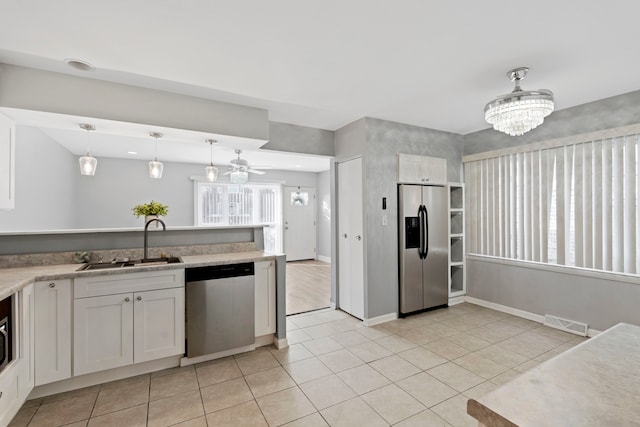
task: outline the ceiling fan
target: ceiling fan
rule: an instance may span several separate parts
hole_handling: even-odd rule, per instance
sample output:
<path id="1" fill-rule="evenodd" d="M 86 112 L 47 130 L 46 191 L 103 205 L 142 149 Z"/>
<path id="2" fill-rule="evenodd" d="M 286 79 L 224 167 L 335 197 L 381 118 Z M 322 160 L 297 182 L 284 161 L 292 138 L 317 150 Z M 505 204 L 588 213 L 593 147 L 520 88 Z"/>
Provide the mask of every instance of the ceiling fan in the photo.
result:
<path id="1" fill-rule="evenodd" d="M 246 172 L 261 175 L 265 174 L 265 172 L 257 169 L 262 168 L 266 169 L 269 167 L 261 167 L 251 168 L 246 160 L 240 158 L 240 155 L 243 151 L 239 149 L 234 149 L 235 153 L 237 154 L 237 158 L 230 161 L 231 165 L 230 169 L 225 172 L 224 175 L 230 174 L 234 172 Z"/>

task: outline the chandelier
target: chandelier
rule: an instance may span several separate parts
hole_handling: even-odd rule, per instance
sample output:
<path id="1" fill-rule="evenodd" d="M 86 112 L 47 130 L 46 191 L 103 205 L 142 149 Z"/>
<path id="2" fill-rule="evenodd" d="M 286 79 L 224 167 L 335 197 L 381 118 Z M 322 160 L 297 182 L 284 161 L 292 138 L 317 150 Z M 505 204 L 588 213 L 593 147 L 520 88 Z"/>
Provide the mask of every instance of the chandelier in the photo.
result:
<path id="1" fill-rule="evenodd" d="M 507 75 L 511 81 L 514 81 L 515 87 L 511 93 L 499 96 L 485 106 L 485 120 L 492 125 L 494 129 L 512 136 L 520 136 L 543 123 L 545 117 L 552 113 L 554 109 L 554 100 L 552 91 L 544 89 L 533 91 L 526 91 L 521 89 L 520 82 L 526 75 L 529 69 L 528 67 L 520 67 L 508 71 Z"/>

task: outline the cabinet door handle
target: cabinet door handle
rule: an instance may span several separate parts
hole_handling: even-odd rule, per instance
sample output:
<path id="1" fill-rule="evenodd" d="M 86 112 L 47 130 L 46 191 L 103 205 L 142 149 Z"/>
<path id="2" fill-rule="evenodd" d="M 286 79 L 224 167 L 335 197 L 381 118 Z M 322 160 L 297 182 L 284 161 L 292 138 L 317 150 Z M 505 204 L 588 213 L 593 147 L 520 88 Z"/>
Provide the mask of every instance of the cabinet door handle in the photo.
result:
<path id="1" fill-rule="evenodd" d="M 136 299 L 137 301 L 141 301 L 142 299 L 142 297 L 141 296 L 137 296 Z"/>
<path id="2" fill-rule="evenodd" d="M 130 298 L 128 297 L 127 297 L 123 300 L 126 302 L 130 302 Z"/>
<path id="3" fill-rule="evenodd" d="M 55 288 L 56 284 L 55 286 L 55 283 L 50 283 L 49 286 L 51 288 Z"/>

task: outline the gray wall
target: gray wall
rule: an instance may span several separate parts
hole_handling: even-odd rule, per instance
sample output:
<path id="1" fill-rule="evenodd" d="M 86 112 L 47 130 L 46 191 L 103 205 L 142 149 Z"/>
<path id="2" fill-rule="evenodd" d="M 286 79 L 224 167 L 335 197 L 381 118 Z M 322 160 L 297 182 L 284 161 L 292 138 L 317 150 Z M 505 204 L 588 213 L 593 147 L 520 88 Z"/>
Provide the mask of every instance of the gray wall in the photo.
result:
<path id="1" fill-rule="evenodd" d="M 640 288 L 637 284 L 573 274 L 530 268 L 524 263 L 518 266 L 501 264 L 476 258 L 467 260 L 466 267 L 469 275 L 468 284 L 469 288 L 467 294 L 473 297 L 541 315 L 548 314 L 585 323 L 597 330 L 604 330 L 620 322 L 640 325 L 640 311 L 637 306 L 640 301 Z"/>
<path id="2" fill-rule="evenodd" d="M 262 149 L 329 156 L 334 156 L 334 132 L 332 131 L 301 126 L 284 123 L 274 122 L 269 122 L 269 142 L 260 148 Z"/>
<path id="3" fill-rule="evenodd" d="M 317 218 L 317 256 L 331 259 L 331 232 L 332 210 L 330 184 L 330 171 L 326 171 L 317 174 Z"/>
<path id="4" fill-rule="evenodd" d="M 539 314 L 549 313 L 584 322 L 597 329 L 604 329 L 619 322 L 640 323 L 637 306 L 640 299 L 640 286 L 613 280 L 597 279 L 553 271 L 534 271 L 524 267 L 515 267 L 480 261 L 468 261 L 467 266 L 467 292 L 469 296 Z M 640 122 L 640 91 L 629 93 L 554 112 L 541 126 L 520 137 L 510 137 L 490 129 L 464 136 L 465 155 L 530 143 L 634 124 Z"/>
<path id="5" fill-rule="evenodd" d="M 36 128 L 18 125 L 16 133 L 16 209 L 9 211 L 0 211 L 0 231 L 12 231 L 139 227 L 144 219 L 134 217 L 131 210 L 134 205 L 154 200 L 169 205 L 170 211 L 166 219 L 167 226 L 194 226 L 193 182 L 190 176 L 204 176 L 204 165 L 169 162 L 164 162 L 165 166 L 162 179 L 158 180 L 148 178 L 147 160 L 99 158 L 95 177 L 80 175 L 77 157 Z M 288 185 L 317 187 L 319 174 L 311 172 L 269 170 L 263 175 L 252 175 L 249 181 L 277 183 Z M 221 174 L 226 170 L 226 166 L 219 166 L 221 182 L 228 182 L 228 177 Z M 42 166 L 49 163 L 48 169 Z"/>
<path id="6" fill-rule="evenodd" d="M 39 130 L 31 127 L 16 126 L 16 202 L 15 209 L 7 211 L 0 210 L 0 231 L 23 230 L 42 230 L 54 228 L 74 228 L 76 216 L 75 185 L 75 176 L 79 174 L 79 167 L 77 158 Z"/>
<path id="7" fill-rule="evenodd" d="M 459 182 L 461 166 L 463 143 L 460 135 L 387 121 L 367 118 L 366 147 L 363 165 L 365 228 L 366 267 L 367 292 L 366 317 L 371 318 L 398 311 L 398 268 L 397 189 L 397 153 L 416 154 L 447 159 L 448 181 Z M 382 197 L 387 197 L 387 211 L 382 210 Z M 388 226 L 382 226 L 382 214 L 388 216 Z"/>
<path id="8" fill-rule="evenodd" d="M 448 180 L 457 182 L 461 180 L 461 166 L 463 143 L 460 135 L 370 118 L 365 118 L 352 123 L 336 131 L 336 160 L 345 159 L 359 155 L 363 155 L 363 193 L 365 253 L 365 317 L 370 318 L 398 312 L 398 280 L 397 247 L 398 243 L 397 216 L 397 153 L 404 153 L 447 158 Z M 382 197 L 387 197 L 387 210 L 382 210 Z M 388 226 L 382 226 L 382 214 L 388 217 Z M 338 259 L 337 249 L 334 244 L 333 253 L 334 259 Z M 337 219 L 336 208 L 332 216 Z M 337 230 L 332 233 L 336 236 Z"/>

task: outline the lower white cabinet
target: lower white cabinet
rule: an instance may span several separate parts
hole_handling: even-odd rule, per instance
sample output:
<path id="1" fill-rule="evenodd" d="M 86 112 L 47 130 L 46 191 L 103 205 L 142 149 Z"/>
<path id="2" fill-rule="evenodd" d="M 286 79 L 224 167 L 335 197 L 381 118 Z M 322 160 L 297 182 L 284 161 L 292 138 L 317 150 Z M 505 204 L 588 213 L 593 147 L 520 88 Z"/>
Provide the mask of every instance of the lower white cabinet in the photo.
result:
<path id="1" fill-rule="evenodd" d="M 262 261 L 255 263 L 255 337 L 276 333 L 276 290 L 275 261 Z"/>
<path id="2" fill-rule="evenodd" d="M 184 269 L 75 278 L 74 282 L 73 357 L 73 375 L 76 376 L 180 354 L 184 354 L 184 316 L 185 310 L 184 287 Z"/>
<path id="3" fill-rule="evenodd" d="M 74 300 L 74 375 L 80 375 L 184 353 L 184 288 L 167 289 L 84 298 Z"/>
<path id="4" fill-rule="evenodd" d="M 71 318 L 72 286 L 71 279 L 37 282 L 34 287 L 35 315 L 34 319 L 35 327 L 35 347 L 34 351 L 35 369 L 35 386 L 65 379 L 71 377 Z"/>
<path id="5" fill-rule="evenodd" d="M 117 294 L 111 295 L 78 299 L 74 299 L 74 376 L 127 365 L 133 363 L 133 307 L 132 294 Z"/>
<path id="6" fill-rule="evenodd" d="M 134 293 L 134 363 L 138 363 L 184 353 L 184 346 L 185 342 L 184 329 L 185 295 L 184 288 L 176 288 L 153 291 Z"/>

